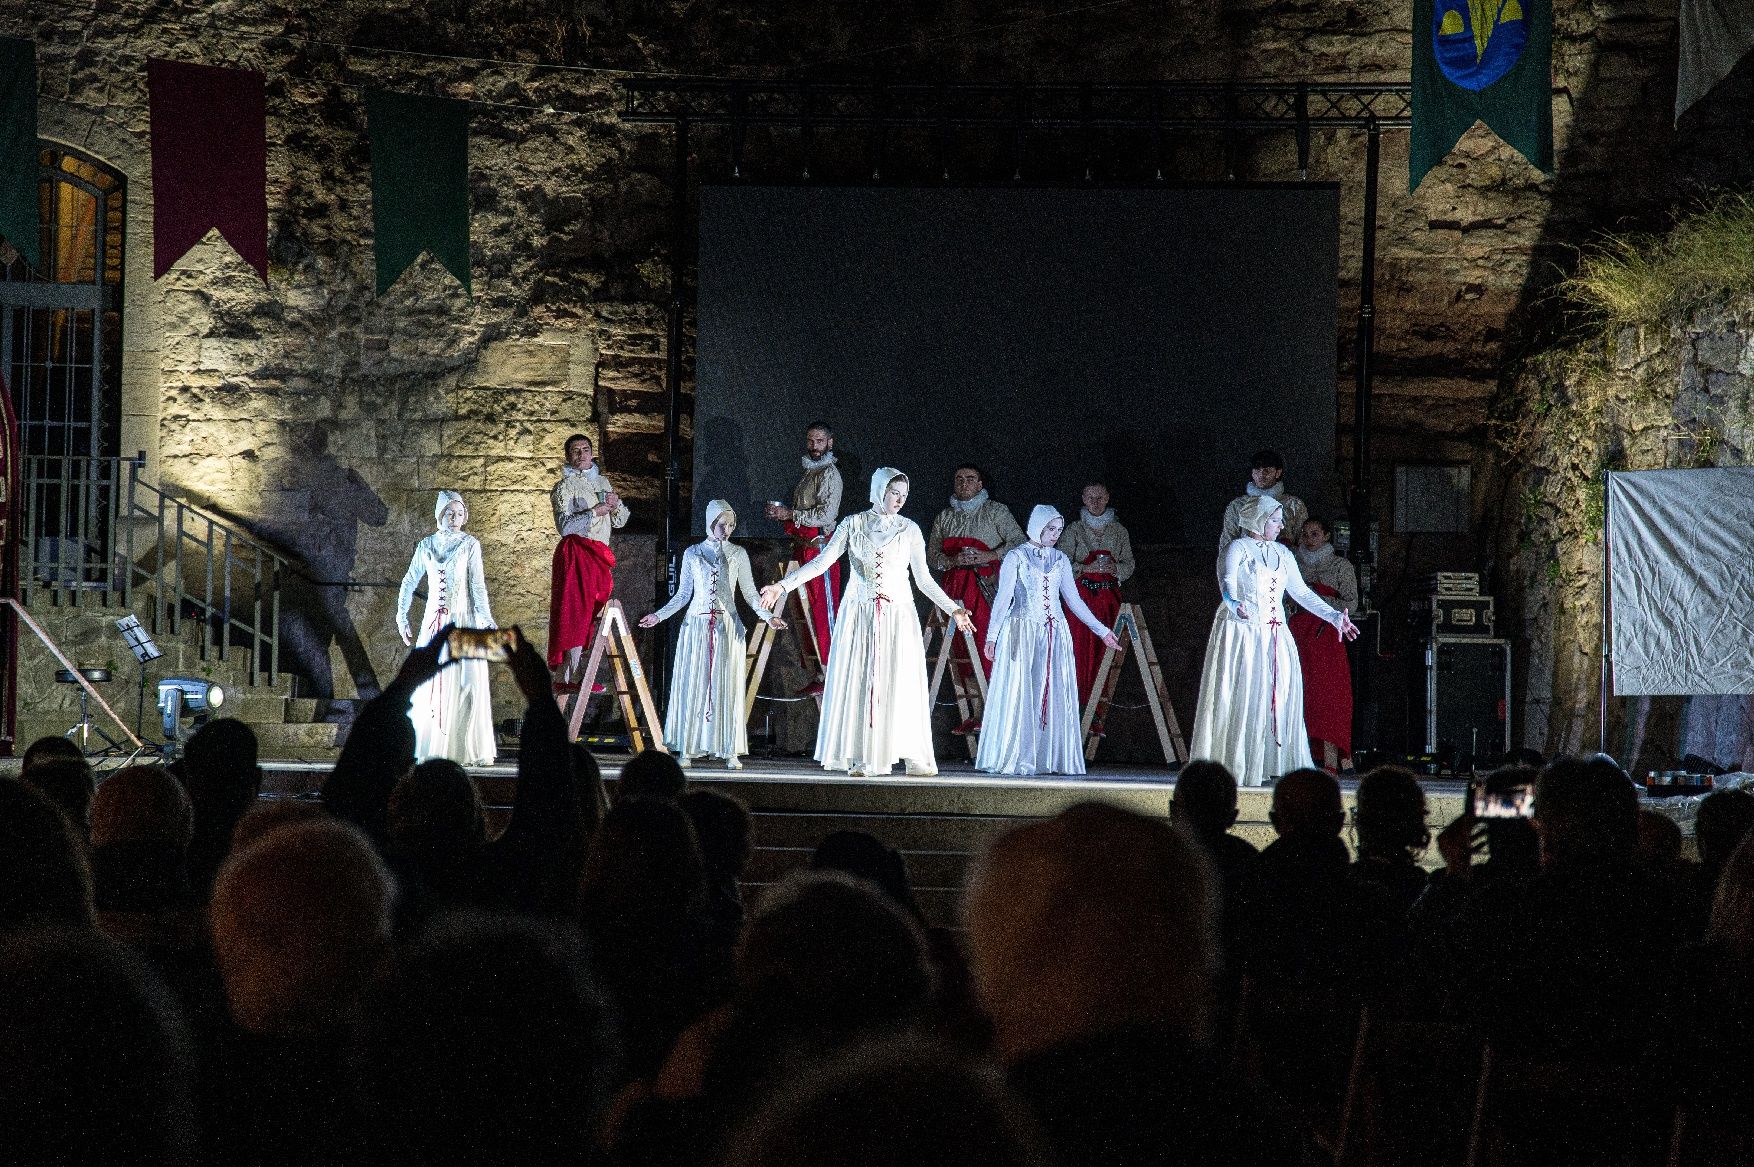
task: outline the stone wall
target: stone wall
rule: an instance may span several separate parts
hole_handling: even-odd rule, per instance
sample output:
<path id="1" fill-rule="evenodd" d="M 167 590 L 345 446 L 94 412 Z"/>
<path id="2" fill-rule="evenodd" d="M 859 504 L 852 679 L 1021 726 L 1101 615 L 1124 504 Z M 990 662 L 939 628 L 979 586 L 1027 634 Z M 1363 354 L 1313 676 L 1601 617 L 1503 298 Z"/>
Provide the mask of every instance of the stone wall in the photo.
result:
<path id="1" fill-rule="evenodd" d="M 1411 1 L 1256 0 L 1111 7 L 1065 16 L 994 0 L 828 7 L 796 1 L 694 5 L 667 0 L 615 5 L 528 0 L 489 7 L 344 0 L 290 7 L 245 0 L 218 9 L 184 0 L 79 8 L 0 0 L 0 33 L 38 41 L 44 133 L 92 151 L 128 173 L 131 199 L 124 398 L 126 448 L 146 448 L 157 479 L 284 545 L 309 565 L 297 602 L 309 614 L 305 665 L 317 690 L 344 696 L 395 667 L 392 591 L 441 486 L 464 490 L 486 547 L 496 615 L 542 633 L 550 527 L 545 496 L 560 440 L 575 428 L 600 437 L 603 460 L 636 511 L 628 546 L 657 532 L 662 470 L 670 138 L 619 120 L 618 75 L 549 65 L 737 75 L 1053 81 L 1175 79 L 1397 80 L 1407 76 Z M 1745 68 L 1672 134 L 1673 0 L 1599 0 L 1562 6 L 1554 38 L 1558 178 L 1544 178 L 1479 126 L 1416 193 L 1406 194 L 1406 136 L 1385 135 L 1381 187 L 1375 492 L 1386 512 L 1395 460 L 1466 462 L 1480 450 L 1505 356 L 1541 330 L 1541 291 L 1570 245 L 1622 217 L 1657 218 L 1691 182 L 1746 177 L 1747 151 L 1726 148 L 1754 106 L 1754 82 Z M 149 55 L 263 70 L 268 79 L 271 279 L 264 287 L 222 243 L 209 239 L 155 285 L 149 278 L 151 200 L 144 63 Z M 373 294 L 364 86 L 479 99 L 471 137 L 472 296 L 425 260 L 381 298 Z M 1340 386 L 1335 475 L 1350 476 L 1351 316 L 1357 297 L 1364 141 L 1358 134 L 1317 135 L 1309 177 L 1342 185 Z M 1385 528 L 1382 603 L 1395 612 L 1410 581 L 1436 568 L 1491 567 L 1487 539 L 1418 545 Z M 1294 147 L 1287 137 L 1245 140 L 1234 164 L 1241 179 L 1293 179 Z M 1220 142 L 1174 142 L 1171 177 L 1207 181 L 1225 173 Z M 796 177 L 797 141 L 750 137 L 751 177 Z M 953 142 L 952 171 L 975 178 L 995 161 L 989 143 Z M 725 168 L 725 141 L 700 135 L 696 173 L 709 177 Z M 646 569 L 623 571 L 623 593 L 637 610 L 653 591 Z M 1098 147 L 1098 176 L 1123 172 L 1128 144 Z M 517 64 L 476 63 L 369 51 L 373 48 L 500 58 Z M 929 153 L 929 142 L 896 142 L 898 174 Z"/>

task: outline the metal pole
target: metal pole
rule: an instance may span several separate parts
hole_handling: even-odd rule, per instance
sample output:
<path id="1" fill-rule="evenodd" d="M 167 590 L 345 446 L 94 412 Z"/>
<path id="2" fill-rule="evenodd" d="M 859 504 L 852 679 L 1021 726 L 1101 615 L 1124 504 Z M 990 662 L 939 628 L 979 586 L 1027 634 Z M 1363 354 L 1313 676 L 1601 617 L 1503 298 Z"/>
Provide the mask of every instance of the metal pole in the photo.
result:
<path id="1" fill-rule="evenodd" d="M 1604 472 L 1603 490 L 1604 504 L 1602 541 L 1601 628 L 1600 646 L 1599 717 L 1598 751 L 1606 754 L 1608 717 L 1609 681 L 1611 665 L 1611 646 L 1609 637 L 1610 573 L 1611 563 L 1609 543 L 1609 494 L 1611 487 L 1611 472 Z"/>
<path id="2" fill-rule="evenodd" d="M 684 329 L 684 289 L 683 268 L 687 258 L 688 197 L 690 157 L 690 122 L 684 117 L 675 123 L 668 317 L 665 379 L 667 394 L 664 541 L 659 592 L 663 599 L 674 594 L 678 585 L 682 539 L 688 526 L 681 512 L 681 432 Z M 662 692 L 666 686 L 669 652 L 660 650 L 648 665 L 655 686 Z M 667 650 L 672 636 L 666 635 L 660 638 Z"/>
<path id="3" fill-rule="evenodd" d="M 1378 180 L 1380 164 L 1380 125 L 1374 117 L 1367 124 L 1367 147 L 1360 280 L 1356 339 L 1353 477 L 1350 505 L 1352 532 L 1351 554 L 1354 562 L 1366 568 L 1363 595 L 1369 597 L 1374 566 L 1370 540 L 1373 512 L 1371 493 L 1372 360 L 1374 344 L 1374 290 Z M 1375 655 L 1363 653 L 1364 667 L 1359 670 L 1356 708 L 1367 715 L 1374 711 Z M 1377 746 L 1377 718 L 1367 716 L 1360 725 L 1362 742 L 1368 749 Z"/>

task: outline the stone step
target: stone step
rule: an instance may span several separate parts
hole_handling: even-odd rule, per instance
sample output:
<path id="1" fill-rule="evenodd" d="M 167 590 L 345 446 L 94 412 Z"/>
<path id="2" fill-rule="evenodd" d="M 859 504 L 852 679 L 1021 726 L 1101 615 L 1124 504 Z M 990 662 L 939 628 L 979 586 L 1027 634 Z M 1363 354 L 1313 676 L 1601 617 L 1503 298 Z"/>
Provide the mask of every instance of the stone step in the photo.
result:
<path id="1" fill-rule="evenodd" d="M 265 758 L 283 758 L 312 753 L 334 750 L 341 726 L 334 723 L 282 723 L 252 724 L 257 737 L 260 755 Z M 320 787 L 320 777 L 311 788 Z"/>
<path id="2" fill-rule="evenodd" d="M 291 723 L 310 723 L 318 720 L 323 702 L 320 698 L 289 697 L 284 711 L 284 719 Z"/>
<path id="3" fill-rule="evenodd" d="M 291 699 L 284 694 L 270 690 L 264 691 L 246 688 L 241 692 L 228 692 L 228 699 L 223 708 L 224 715 L 253 724 L 276 724 L 288 721 L 289 703 Z"/>

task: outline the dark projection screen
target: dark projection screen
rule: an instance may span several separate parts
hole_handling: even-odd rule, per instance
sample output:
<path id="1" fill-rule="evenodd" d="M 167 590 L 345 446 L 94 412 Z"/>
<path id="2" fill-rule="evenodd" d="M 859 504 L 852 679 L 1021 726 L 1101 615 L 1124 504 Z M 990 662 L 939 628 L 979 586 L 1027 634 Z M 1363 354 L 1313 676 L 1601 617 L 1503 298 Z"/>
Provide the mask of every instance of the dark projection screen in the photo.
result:
<path id="1" fill-rule="evenodd" d="M 1337 189 L 1326 185 L 1197 189 L 1114 189 L 706 187 L 701 198 L 692 530 L 701 532 L 706 501 L 725 497 L 739 510 L 741 536 L 781 535 L 760 512 L 764 500 L 787 500 L 800 472 L 803 428 L 816 417 L 832 424 L 847 491 L 843 514 L 866 507 L 869 473 L 881 464 L 900 467 L 914 483 L 906 512 L 925 528 L 945 503 L 954 466 L 968 460 L 987 470 L 991 492 L 1025 522 L 1032 505 L 1048 501 L 1075 519 L 1080 488 L 1091 479 L 1109 483 L 1118 514 L 1137 541 L 1216 547 L 1223 507 L 1243 490 L 1252 451 L 1270 445 L 1285 454 L 1288 487 L 1321 515 L 1335 506 Z"/>

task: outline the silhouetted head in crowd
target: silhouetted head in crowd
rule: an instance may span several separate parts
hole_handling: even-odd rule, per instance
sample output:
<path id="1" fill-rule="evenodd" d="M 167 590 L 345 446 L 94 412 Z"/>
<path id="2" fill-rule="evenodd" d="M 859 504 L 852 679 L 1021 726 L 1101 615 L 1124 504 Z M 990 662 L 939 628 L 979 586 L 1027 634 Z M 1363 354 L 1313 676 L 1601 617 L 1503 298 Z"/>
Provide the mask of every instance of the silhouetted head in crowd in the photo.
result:
<path id="1" fill-rule="evenodd" d="M 875 887 L 838 871 L 796 871 L 770 886 L 747 925 L 737 955 L 736 979 L 742 999 L 784 1003 L 791 1020 L 821 1025 L 843 1033 L 905 1021 L 928 1005 L 936 986 L 924 937 L 916 921 Z"/>
<path id="2" fill-rule="evenodd" d="M 22 780 L 42 794 L 62 811 L 82 841 L 89 838 L 91 802 L 95 791 L 95 782 L 92 769 L 83 759 L 52 756 L 41 760 L 19 774 Z"/>
<path id="3" fill-rule="evenodd" d="M 1215 885 L 1203 848 L 1178 828 L 1107 804 L 1085 803 L 1071 807 L 1053 819 L 1019 828 L 1000 837 L 976 866 L 967 889 L 968 940 L 976 989 L 993 1023 L 997 1050 L 1009 1059 L 1081 1036 L 1133 1023 L 1161 1024 L 1189 1042 L 1204 1042 L 1209 1032 L 1211 991 L 1220 958 L 1215 931 Z"/>
<path id="4" fill-rule="evenodd" d="M 1206 760 L 1196 760 L 1185 764 L 1177 774 L 1170 810 L 1172 821 L 1185 824 L 1198 838 L 1212 838 L 1226 834 L 1238 819 L 1238 785 L 1234 776 L 1222 763 Z"/>
<path id="5" fill-rule="evenodd" d="M 233 1018 L 241 1027 L 255 1033 L 286 1036 L 331 1033 L 344 1019 L 388 948 L 394 895 L 393 881 L 366 835 L 350 825 L 331 819 L 277 828 L 229 859 L 216 880 L 211 910 L 214 950 Z"/>
<path id="6" fill-rule="evenodd" d="M 328 821 L 329 815 L 320 802 L 287 798 L 281 798 L 262 802 L 253 807 L 238 820 L 233 830 L 229 851 L 239 852 L 273 831 L 286 826 L 318 821 Z"/>
<path id="7" fill-rule="evenodd" d="M 1426 823 L 1428 807 L 1424 792 L 1412 772 L 1398 767 L 1381 767 L 1366 774 L 1360 781 L 1356 792 L 1355 825 L 1360 858 L 1382 859 L 1398 863 L 1412 863 L 1430 845 L 1431 833 Z"/>
<path id="8" fill-rule="evenodd" d="M 89 926 L 93 922 L 92 883 L 83 841 L 75 834 L 65 815 L 43 795 L 18 780 L 0 778 L 0 930 L 33 925 Z"/>
<path id="9" fill-rule="evenodd" d="M 1653 810 L 1639 809 L 1637 821 L 1637 849 L 1640 861 L 1653 870 L 1670 868 L 1683 862 L 1684 835 L 1679 824 L 1669 817 Z"/>
<path id="10" fill-rule="evenodd" d="M 1270 819 L 1280 837 L 1295 838 L 1339 837 L 1343 828 L 1344 816 L 1339 785 L 1334 777 L 1320 770 L 1305 768 L 1287 773 L 1274 787 Z"/>
<path id="11" fill-rule="evenodd" d="M 688 791 L 680 800 L 680 806 L 691 822 L 694 829 L 706 876 L 710 879 L 737 879 L 744 873 L 751 857 L 752 818 L 747 807 L 735 797 L 717 790 L 701 788 Z"/>
<path id="12" fill-rule="evenodd" d="M 235 807 L 240 815 L 260 793 L 262 777 L 258 762 L 258 739 L 248 724 L 233 718 L 218 718 L 204 723 L 190 736 L 184 749 L 183 768 L 192 799 L 199 808 Z"/>
<path id="13" fill-rule="evenodd" d="M 655 750 L 646 750 L 636 755 L 625 764 L 620 773 L 616 798 L 617 802 L 633 798 L 646 798 L 674 802 L 681 797 L 687 787 L 686 776 L 677 759 L 672 755 Z"/>
<path id="14" fill-rule="evenodd" d="M 606 816 L 591 841 L 581 881 L 580 894 L 581 919 L 587 927 L 660 927 L 659 921 L 676 921 L 698 903 L 704 876 L 701 856 L 689 818 L 672 802 L 643 798 L 619 800 Z"/>
<path id="15" fill-rule="evenodd" d="M 44 736 L 35 740 L 27 747 L 21 760 L 21 771 L 30 769 L 38 763 L 54 758 L 65 758 L 83 761 L 83 753 L 79 745 L 69 738 L 60 736 Z"/>
<path id="16" fill-rule="evenodd" d="M 1715 889 L 1708 928 L 1708 939 L 1728 953 L 1745 978 L 1754 978 L 1754 835 L 1736 848 L 1724 865 Z"/>
<path id="17" fill-rule="evenodd" d="M 437 922 L 401 953 L 364 998 L 352 1064 L 368 1141 L 366 1161 L 383 1165 L 464 1162 L 481 1166 L 591 1163 L 600 1112 L 618 1072 L 612 1020 L 591 979 L 578 935 L 530 921 L 460 913 Z"/>
<path id="18" fill-rule="evenodd" d="M 151 844 L 179 852 L 187 851 L 194 830 L 193 811 L 188 794 L 179 782 L 161 766 L 129 766 L 107 777 L 94 794 L 91 812 L 91 844 L 94 849 L 115 844 Z"/>
<path id="19" fill-rule="evenodd" d="M 1527 747 L 1521 747 L 1511 751 L 1505 756 L 1504 763 L 1505 767 L 1528 768 L 1538 772 L 1545 764 L 1546 760 L 1540 751 Z"/>
<path id="20" fill-rule="evenodd" d="M 16 931 L 0 939 L 0 1126 L 7 1164 L 93 1164 L 180 1165 L 197 1161 L 193 1057 L 178 1009 L 166 989 L 135 955 L 93 930 L 52 928 Z"/>
<path id="21" fill-rule="evenodd" d="M 415 766 L 392 790 L 388 811 L 389 838 L 399 850 L 426 855 L 461 855 L 487 842 L 486 814 L 476 784 L 458 763 L 445 759 L 431 759 Z"/>
<path id="22" fill-rule="evenodd" d="M 729 1144 L 725 1167 L 915 1167 L 1048 1167 L 1032 1122 L 995 1071 L 966 1062 L 952 1050 L 916 1041 L 867 1044 L 793 1079 L 790 1084 L 767 1100 Z"/>
<path id="23" fill-rule="evenodd" d="M 1543 866 L 1564 865 L 1580 861 L 1631 861 L 1637 852 L 1638 796 L 1631 779 L 1611 760 L 1599 755 L 1589 759 L 1558 756 L 1544 768 L 1536 785 L 1534 824 L 1540 837 Z"/>
<path id="24" fill-rule="evenodd" d="M 811 870 L 839 871 L 867 881 L 881 890 L 918 920 L 920 914 L 908 877 L 904 858 L 900 851 L 887 845 L 866 831 L 841 830 L 829 833 L 821 840 L 810 860 Z"/>
<path id="25" fill-rule="evenodd" d="M 1720 869 L 1754 825 L 1754 794 L 1744 790 L 1723 790 L 1708 795 L 1699 803 L 1695 822 L 1695 841 L 1702 866 L 1713 871 Z"/>

